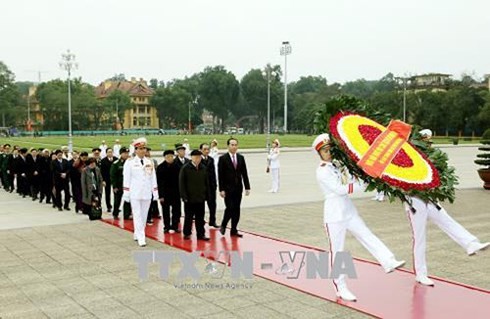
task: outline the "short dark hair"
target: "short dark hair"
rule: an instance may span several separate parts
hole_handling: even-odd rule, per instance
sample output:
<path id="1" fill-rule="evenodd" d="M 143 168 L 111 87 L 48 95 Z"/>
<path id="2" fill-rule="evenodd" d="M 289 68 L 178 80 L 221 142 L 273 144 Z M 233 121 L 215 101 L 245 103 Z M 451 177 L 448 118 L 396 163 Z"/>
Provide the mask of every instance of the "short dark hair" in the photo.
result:
<path id="1" fill-rule="evenodd" d="M 12 146 L 8 143 L 7 143 L 2 146 L 6 147 L 10 147 Z"/>
<path id="2" fill-rule="evenodd" d="M 113 151 L 113 149 L 109 147 L 106 149 L 106 152 L 110 151 L 109 150 Z"/>
<path id="3" fill-rule="evenodd" d="M 81 156 L 88 156 L 88 152 L 84 151 L 85 152 L 81 152 L 80 155 Z"/>
<path id="4" fill-rule="evenodd" d="M 201 143 L 199 147 L 200 150 L 202 150 L 205 145 L 209 145 L 208 146 L 210 145 L 207 143 Z"/>
<path id="5" fill-rule="evenodd" d="M 88 158 L 86 162 L 87 166 L 88 165 L 92 163 L 96 163 L 97 161 L 95 158 L 91 157 L 92 158 Z"/>
<path id="6" fill-rule="evenodd" d="M 99 152 L 101 152 L 101 149 L 97 147 L 95 148 L 94 149 L 93 147 L 92 152 L 98 151 Z"/>
<path id="7" fill-rule="evenodd" d="M 54 154 L 57 155 L 60 153 L 64 153 L 59 149 L 58 149 L 56 150 L 55 150 Z"/>
<path id="8" fill-rule="evenodd" d="M 232 137 L 230 137 L 227 141 L 227 145 L 229 145 L 232 140 L 235 140 L 237 143 L 238 145 L 238 140 L 236 138 Z"/>

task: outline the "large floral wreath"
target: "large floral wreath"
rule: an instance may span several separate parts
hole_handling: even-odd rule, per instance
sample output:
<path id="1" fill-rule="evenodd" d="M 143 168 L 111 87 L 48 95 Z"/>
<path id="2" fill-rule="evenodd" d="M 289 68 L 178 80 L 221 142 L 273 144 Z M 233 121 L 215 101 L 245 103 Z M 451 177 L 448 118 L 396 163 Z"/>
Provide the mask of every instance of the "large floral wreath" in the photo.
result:
<path id="1" fill-rule="evenodd" d="M 406 202 L 410 202 L 408 196 L 416 196 L 424 200 L 435 203 L 446 200 L 453 202 L 455 198 L 455 187 L 458 183 L 454 168 L 449 166 L 447 155 L 439 149 L 433 148 L 416 133 L 412 135 L 412 140 L 404 142 L 400 149 L 391 160 L 380 176 L 373 176 L 369 174 L 358 165 L 360 160 L 374 142 L 387 128 L 380 123 L 384 124 L 391 120 L 390 116 L 374 110 L 368 105 L 362 101 L 348 96 L 341 96 L 328 102 L 324 111 L 318 112 L 315 121 L 317 131 L 329 131 L 332 139 L 331 153 L 334 160 L 338 161 L 348 169 L 350 173 L 365 181 L 368 185 L 366 191 L 377 190 L 386 194 L 392 202 L 396 197 Z M 321 122 L 325 123 L 322 128 Z"/>

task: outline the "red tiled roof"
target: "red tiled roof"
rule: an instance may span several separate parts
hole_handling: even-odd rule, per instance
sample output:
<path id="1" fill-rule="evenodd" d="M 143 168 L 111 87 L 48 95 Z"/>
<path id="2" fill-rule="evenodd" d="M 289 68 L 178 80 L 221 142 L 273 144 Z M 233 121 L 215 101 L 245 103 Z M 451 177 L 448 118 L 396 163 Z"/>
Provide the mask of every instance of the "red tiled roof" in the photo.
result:
<path id="1" fill-rule="evenodd" d="M 102 98 L 107 96 L 114 91 L 118 90 L 126 92 L 131 96 L 151 96 L 154 94 L 154 90 L 147 85 L 146 81 L 142 80 L 136 81 L 114 81 L 108 80 L 103 82 L 95 88 L 95 93 L 98 98 Z"/>

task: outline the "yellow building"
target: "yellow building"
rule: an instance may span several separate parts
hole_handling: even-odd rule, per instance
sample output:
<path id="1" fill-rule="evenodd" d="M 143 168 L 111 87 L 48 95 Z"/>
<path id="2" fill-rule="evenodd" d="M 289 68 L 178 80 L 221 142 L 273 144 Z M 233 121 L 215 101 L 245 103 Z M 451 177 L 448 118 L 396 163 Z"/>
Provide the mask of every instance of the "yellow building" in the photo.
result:
<path id="1" fill-rule="evenodd" d="M 416 75 L 409 78 L 410 87 L 416 92 L 428 90 L 433 91 L 431 92 L 446 91 L 447 89 L 447 85 L 449 84 L 451 75 L 450 74 L 434 73 L 427 73 L 429 74 Z"/>
<path id="2" fill-rule="evenodd" d="M 133 107 L 125 111 L 123 122 L 124 129 L 151 128 L 159 128 L 159 122 L 156 108 L 150 105 L 150 100 L 154 93 L 154 90 L 148 86 L 147 82 L 141 78 L 137 80 L 131 77 L 131 81 L 119 81 L 107 80 L 105 81 L 95 88 L 96 95 L 98 99 L 104 99 L 112 93 L 113 91 L 118 90 L 125 92 L 130 96 Z M 121 129 L 119 122 L 119 126 L 115 129 Z"/>
<path id="3" fill-rule="evenodd" d="M 31 85 L 28 90 L 27 100 L 28 108 L 28 116 L 31 122 L 27 121 L 26 126 L 26 131 L 36 131 L 41 130 L 44 123 L 44 116 L 41 109 L 39 102 L 36 97 L 37 85 Z"/>

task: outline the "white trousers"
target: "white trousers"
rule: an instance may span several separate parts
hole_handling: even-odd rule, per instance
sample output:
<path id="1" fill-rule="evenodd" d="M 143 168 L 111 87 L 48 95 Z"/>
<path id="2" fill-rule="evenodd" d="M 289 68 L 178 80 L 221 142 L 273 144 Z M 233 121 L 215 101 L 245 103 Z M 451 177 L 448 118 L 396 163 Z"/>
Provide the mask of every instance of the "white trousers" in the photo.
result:
<path id="1" fill-rule="evenodd" d="M 426 203 L 416 198 L 412 198 L 412 204 L 416 211 L 415 213 L 412 213 L 407 204 L 405 206 L 408 217 L 411 224 L 413 240 L 413 258 L 415 275 L 426 276 L 428 275 L 426 259 L 426 232 L 427 220 L 429 219 L 464 249 L 473 241 L 477 240 L 477 238 L 466 230 L 462 225 L 457 222 L 450 216 L 449 216 L 444 208 L 438 209 L 434 204 L 430 203 L 426 204 Z"/>
<path id="2" fill-rule="evenodd" d="M 344 250 L 346 231 L 350 231 L 355 238 L 372 254 L 385 270 L 390 267 L 394 258 L 394 255 L 381 240 L 370 231 L 360 216 L 356 213 L 353 217 L 348 220 L 334 223 L 327 223 L 325 226 L 330 245 L 329 250 L 330 266 L 332 271 L 335 255 L 338 252 Z M 338 279 L 334 279 L 335 288 L 345 286 L 345 275 L 340 275 Z"/>
<path id="3" fill-rule="evenodd" d="M 271 168 L 270 172 L 272 179 L 272 186 L 271 190 L 275 193 L 279 191 L 279 168 Z"/>
<path id="4" fill-rule="evenodd" d="M 147 200 L 131 199 L 131 206 L 133 218 L 134 234 L 134 239 L 138 240 L 138 244 L 146 244 L 145 237 L 145 230 L 148 212 L 151 202 L 150 198 Z"/>

